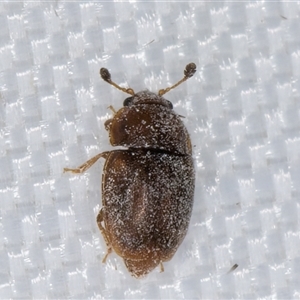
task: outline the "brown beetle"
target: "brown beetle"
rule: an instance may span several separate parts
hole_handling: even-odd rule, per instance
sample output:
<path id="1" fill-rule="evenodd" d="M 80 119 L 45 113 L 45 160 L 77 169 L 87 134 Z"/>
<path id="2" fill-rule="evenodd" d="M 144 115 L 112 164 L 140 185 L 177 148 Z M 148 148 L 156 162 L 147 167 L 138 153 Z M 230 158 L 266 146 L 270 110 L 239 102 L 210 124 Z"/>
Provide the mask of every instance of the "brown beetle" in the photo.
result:
<path id="1" fill-rule="evenodd" d="M 100 73 L 102 78 L 107 82 L 132 96 L 124 100 L 124 107 L 117 111 L 112 118 L 104 124 L 109 133 L 111 146 L 123 146 L 128 148 L 100 153 L 76 169 L 65 168 L 64 171 L 69 171 L 75 173 L 83 173 L 101 157 L 106 160 L 102 177 L 102 202 L 103 206 L 98 215 L 97 220 L 98 225 L 107 245 L 107 253 L 102 261 L 105 262 L 108 255 L 113 250 L 124 259 L 125 265 L 133 276 L 138 277 L 144 276 L 160 264 L 162 272 L 163 268 L 162 263 L 171 259 L 185 236 L 188 228 L 193 204 L 194 184 L 194 170 L 192 156 L 192 148 L 189 135 L 179 115 L 174 112 L 171 102 L 161 96 L 194 75 L 197 67 L 193 62 L 186 66 L 183 79 L 169 88 L 160 90 L 158 95 L 147 91 L 135 93 L 131 88 L 126 89 L 119 86 L 111 80 L 111 75 L 107 69 L 101 68 Z"/>

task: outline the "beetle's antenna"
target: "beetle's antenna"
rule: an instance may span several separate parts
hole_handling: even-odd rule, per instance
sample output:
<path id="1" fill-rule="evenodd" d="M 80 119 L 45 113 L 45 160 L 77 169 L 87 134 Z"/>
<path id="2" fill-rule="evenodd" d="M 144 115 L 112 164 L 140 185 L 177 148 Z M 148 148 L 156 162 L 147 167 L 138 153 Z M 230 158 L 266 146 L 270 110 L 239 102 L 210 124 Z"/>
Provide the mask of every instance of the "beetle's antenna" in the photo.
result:
<path id="1" fill-rule="evenodd" d="M 195 74 L 196 70 L 196 64 L 194 63 L 189 63 L 186 67 L 184 71 L 184 77 L 182 79 L 172 86 L 165 89 L 163 89 L 159 90 L 158 95 L 161 96 L 168 92 L 172 89 L 173 89 L 191 77 Z"/>
<path id="2" fill-rule="evenodd" d="M 103 80 L 112 85 L 116 88 L 122 91 L 131 95 L 133 95 L 135 94 L 133 89 L 129 88 L 123 88 L 121 87 L 111 80 L 111 75 L 107 68 L 101 68 L 100 70 L 100 74 Z"/>

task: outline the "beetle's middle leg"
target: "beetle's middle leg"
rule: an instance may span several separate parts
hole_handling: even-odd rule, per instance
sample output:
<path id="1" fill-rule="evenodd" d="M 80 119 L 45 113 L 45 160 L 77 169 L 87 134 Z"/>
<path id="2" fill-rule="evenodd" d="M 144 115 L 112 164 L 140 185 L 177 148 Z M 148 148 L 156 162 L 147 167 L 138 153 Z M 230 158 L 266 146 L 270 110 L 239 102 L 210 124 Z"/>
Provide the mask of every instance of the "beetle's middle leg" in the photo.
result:
<path id="1" fill-rule="evenodd" d="M 87 161 L 83 164 L 77 168 L 73 169 L 69 168 L 64 168 L 64 172 L 81 173 L 85 172 L 88 169 L 95 163 L 96 163 L 97 160 L 102 157 L 105 159 L 106 159 L 110 152 L 109 151 L 105 151 L 95 156 Z"/>
<path id="2" fill-rule="evenodd" d="M 106 243 L 107 247 L 107 252 L 102 261 L 104 263 L 105 263 L 108 256 L 112 251 L 111 243 L 106 230 L 102 225 L 103 219 L 104 219 L 103 212 L 103 207 L 102 207 L 97 217 L 97 222 L 99 229 L 101 232 Z"/>

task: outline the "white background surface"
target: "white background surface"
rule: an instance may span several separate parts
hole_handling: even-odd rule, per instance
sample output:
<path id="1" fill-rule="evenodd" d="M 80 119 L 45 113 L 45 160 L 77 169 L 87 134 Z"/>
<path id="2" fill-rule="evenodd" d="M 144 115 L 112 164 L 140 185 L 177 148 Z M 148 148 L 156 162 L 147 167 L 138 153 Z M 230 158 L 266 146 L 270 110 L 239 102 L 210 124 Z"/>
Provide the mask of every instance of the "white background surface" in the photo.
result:
<path id="1" fill-rule="evenodd" d="M 140 298 L 185 299 L 273 298 L 288 299 L 300 297 L 300 117 L 300 3 L 279 1 L 235 2 L 136 2 L 126 3 L 75 1 L 16 2 L 0 3 L 0 282 L 0 298 L 77 298 L 136 299 Z M 196 76 L 165 96 L 174 104 L 175 111 L 182 115 L 192 138 L 197 179 L 194 209 L 188 235 L 172 260 L 164 264 L 165 272 L 160 274 L 158 268 L 142 280 L 131 278 L 120 258 L 112 254 L 105 265 L 101 263 L 106 247 L 95 220 L 101 205 L 100 181 L 103 160 L 80 177 L 62 173 L 63 167 L 76 167 L 99 152 L 111 149 L 104 123 L 112 114 L 108 106 L 120 107 L 127 96 L 102 81 L 99 76 L 99 67 L 108 67 L 114 80 L 124 86 L 130 86 L 136 91 L 146 89 L 157 91 L 181 78 L 184 67 L 190 61 L 198 65 Z M 239 267 L 233 272 L 226 274 L 236 262 Z"/>

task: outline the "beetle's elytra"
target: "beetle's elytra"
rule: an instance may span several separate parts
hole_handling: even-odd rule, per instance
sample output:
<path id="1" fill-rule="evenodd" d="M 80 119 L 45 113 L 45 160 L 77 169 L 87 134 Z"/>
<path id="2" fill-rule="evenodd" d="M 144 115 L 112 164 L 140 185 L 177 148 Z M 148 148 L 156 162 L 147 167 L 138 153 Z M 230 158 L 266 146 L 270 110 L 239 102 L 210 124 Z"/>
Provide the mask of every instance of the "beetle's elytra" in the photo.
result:
<path id="1" fill-rule="evenodd" d="M 107 253 L 104 258 L 103 263 L 112 250 L 124 259 L 125 265 L 133 276 L 142 277 L 159 265 L 163 268 L 162 263 L 171 259 L 185 236 L 187 231 L 193 206 L 194 184 L 194 172 L 191 143 L 189 135 L 180 117 L 173 110 L 171 102 L 161 96 L 194 75 L 197 66 L 192 62 L 186 66 L 183 79 L 169 88 L 160 90 L 157 95 L 148 91 L 135 93 L 131 88 L 125 89 L 113 82 L 107 69 L 101 68 L 100 75 L 107 82 L 132 96 L 124 100 L 123 107 L 115 113 L 112 119 L 106 121 L 105 126 L 109 133 L 111 146 L 122 146 L 127 148 L 100 153 L 76 169 L 65 168 L 64 171 L 69 171 L 75 173 L 82 173 L 95 163 L 101 157 L 106 160 L 102 177 L 102 207 L 97 218 L 98 225 L 107 245 Z"/>

